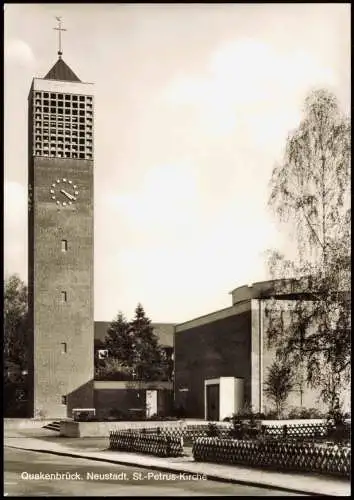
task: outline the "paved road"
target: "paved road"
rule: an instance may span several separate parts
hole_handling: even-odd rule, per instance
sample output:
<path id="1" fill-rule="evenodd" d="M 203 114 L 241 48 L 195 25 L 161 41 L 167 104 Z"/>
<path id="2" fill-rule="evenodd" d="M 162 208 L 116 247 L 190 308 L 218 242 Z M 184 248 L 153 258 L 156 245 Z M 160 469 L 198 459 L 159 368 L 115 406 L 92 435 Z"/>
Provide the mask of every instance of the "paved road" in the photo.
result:
<path id="1" fill-rule="evenodd" d="M 208 496 L 212 495 L 233 496 L 301 496 L 269 489 L 205 480 L 188 480 L 181 478 L 172 481 L 172 474 L 166 473 L 166 477 L 160 477 L 160 472 L 146 469 L 110 464 L 106 464 L 90 460 L 74 458 L 8 448 L 4 449 L 4 490 L 5 496 L 139 496 Z M 44 478 L 43 474 L 61 474 L 71 475 L 71 479 L 56 479 Z M 31 474 L 43 473 L 39 479 L 31 478 Z"/>

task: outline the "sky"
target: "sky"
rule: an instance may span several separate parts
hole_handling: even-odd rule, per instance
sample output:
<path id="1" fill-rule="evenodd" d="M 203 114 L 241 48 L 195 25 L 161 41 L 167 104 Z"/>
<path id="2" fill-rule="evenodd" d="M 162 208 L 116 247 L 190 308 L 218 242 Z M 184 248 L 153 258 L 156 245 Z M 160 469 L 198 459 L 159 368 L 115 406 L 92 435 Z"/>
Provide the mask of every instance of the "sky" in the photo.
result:
<path id="1" fill-rule="evenodd" d="M 57 59 L 57 37 L 55 16 L 62 16 L 65 32 L 62 40 L 63 58 L 82 81 L 95 83 L 95 219 L 94 274 L 95 320 L 111 321 L 120 310 L 130 319 L 139 301 L 153 322 L 182 322 L 231 305 L 230 291 L 237 287 L 270 278 L 264 257 L 267 249 L 276 248 L 290 255 L 294 251 L 291 230 L 281 227 L 267 206 L 270 176 L 274 165 L 282 160 L 287 134 L 299 125 L 304 98 L 311 89 L 324 87 L 336 93 L 343 111 L 350 114 L 350 5 L 346 4 L 98 4 L 5 4 L 5 50 L 4 253 L 5 276 L 16 273 L 27 282 L 27 98 L 33 77 L 44 77 Z"/>

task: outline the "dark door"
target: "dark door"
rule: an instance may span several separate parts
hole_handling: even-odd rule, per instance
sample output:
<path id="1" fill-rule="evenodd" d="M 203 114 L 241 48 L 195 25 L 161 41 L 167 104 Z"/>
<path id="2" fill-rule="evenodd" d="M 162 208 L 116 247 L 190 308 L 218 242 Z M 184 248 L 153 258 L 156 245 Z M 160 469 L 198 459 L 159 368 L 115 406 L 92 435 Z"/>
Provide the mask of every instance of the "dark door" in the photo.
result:
<path id="1" fill-rule="evenodd" d="M 214 384 L 212 385 L 206 385 L 207 411 L 207 420 L 212 421 L 219 421 L 219 384 Z"/>

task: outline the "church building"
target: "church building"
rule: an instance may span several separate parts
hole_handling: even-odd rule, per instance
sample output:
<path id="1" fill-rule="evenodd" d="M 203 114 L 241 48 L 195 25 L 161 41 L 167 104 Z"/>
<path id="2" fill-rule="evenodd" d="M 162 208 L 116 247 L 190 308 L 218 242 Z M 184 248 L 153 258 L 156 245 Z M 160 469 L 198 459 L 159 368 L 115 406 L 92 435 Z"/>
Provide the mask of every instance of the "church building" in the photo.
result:
<path id="1" fill-rule="evenodd" d="M 292 282 L 274 295 L 274 282 L 269 281 L 237 288 L 231 292 L 232 306 L 177 325 L 170 323 L 152 323 L 168 361 L 173 361 L 174 367 L 170 380 L 161 380 L 149 383 L 140 380 L 137 386 L 126 380 L 95 380 L 94 355 L 103 348 L 109 322 L 94 322 L 94 85 L 81 80 L 64 61 L 59 37 L 58 60 L 43 78 L 33 78 L 28 99 L 28 301 L 31 336 L 29 376 L 29 416 L 36 418 L 71 418 L 74 408 L 95 409 L 103 415 L 109 408 L 118 411 L 124 407 L 141 411 L 149 405 L 150 415 L 167 413 L 172 406 L 171 396 L 173 391 L 174 406 L 182 409 L 186 417 L 221 421 L 247 405 L 257 412 L 265 412 L 272 406 L 265 393 L 265 379 L 276 354 L 267 345 L 266 307 L 271 298 L 281 302 L 288 311 L 301 292 L 292 288 Z M 318 405 L 319 393 L 311 390 L 300 381 L 289 396 L 289 405 L 311 407 Z M 60 36 L 62 30 L 60 20 L 58 30 Z"/>
<path id="2" fill-rule="evenodd" d="M 174 373 L 174 397 L 176 406 L 182 408 L 186 417 L 213 420 L 222 420 L 243 409 L 251 407 L 254 412 L 267 413 L 274 410 L 274 404 L 267 396 L 265 389 L 269 369 L 275 359 L 275 349 L 269 347 L 267 339 L 268 323 L 268 311 L 273 307 L 281 309 L 283 321 L 291 321 L 291 316 L 295 303 L 303 297 L 303 286 L 294 280 L 276 280 L 260 282 L 239 287 L 231 292 L 232 303 L 230 307 L 210 313 L 175 326 L 174 355 L 175 362 Z M 323 408 L 319 389 L 313 389 L 306 384 L 303 371 L 298 368 L 292 389 L 288 395 L 287 408 Z M 350 407 L 350 391 L 343 388 L 344 405 L 346 412 Z"/>

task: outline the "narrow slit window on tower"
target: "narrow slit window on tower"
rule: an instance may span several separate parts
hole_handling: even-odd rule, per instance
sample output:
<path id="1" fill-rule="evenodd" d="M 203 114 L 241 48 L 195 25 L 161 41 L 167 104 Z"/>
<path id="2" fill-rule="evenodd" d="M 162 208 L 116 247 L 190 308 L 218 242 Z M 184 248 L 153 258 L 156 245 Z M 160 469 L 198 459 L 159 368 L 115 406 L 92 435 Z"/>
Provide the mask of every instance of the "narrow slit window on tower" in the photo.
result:
<path id="1" fill-rule="evenodd" d="M 61 352 L 63 353 L 67 353 L 67 344 L 66 342 L 62 342 L 61 345 Z"/>
<path id="2" fill-rule="evenodd" d="M 61 403 L 64 405 L 68 404 L 67 403 L 67 397 L 68 396 L 65 395 L 61 396 Z"/>
<path id="3" fill-rule="evenodd" d="M 68 248 L 68 241 L 64 239 L 62 240 L 61 241 L 61 248 L 62 252 L 67 252 Z"/>
<path id="4" fill-rule="evenodd" d="M 67 292 L 65 291 L 61 291 L 61 299 L 63 303 L 65 302 L 66 304 L 67 300 Z"/>

